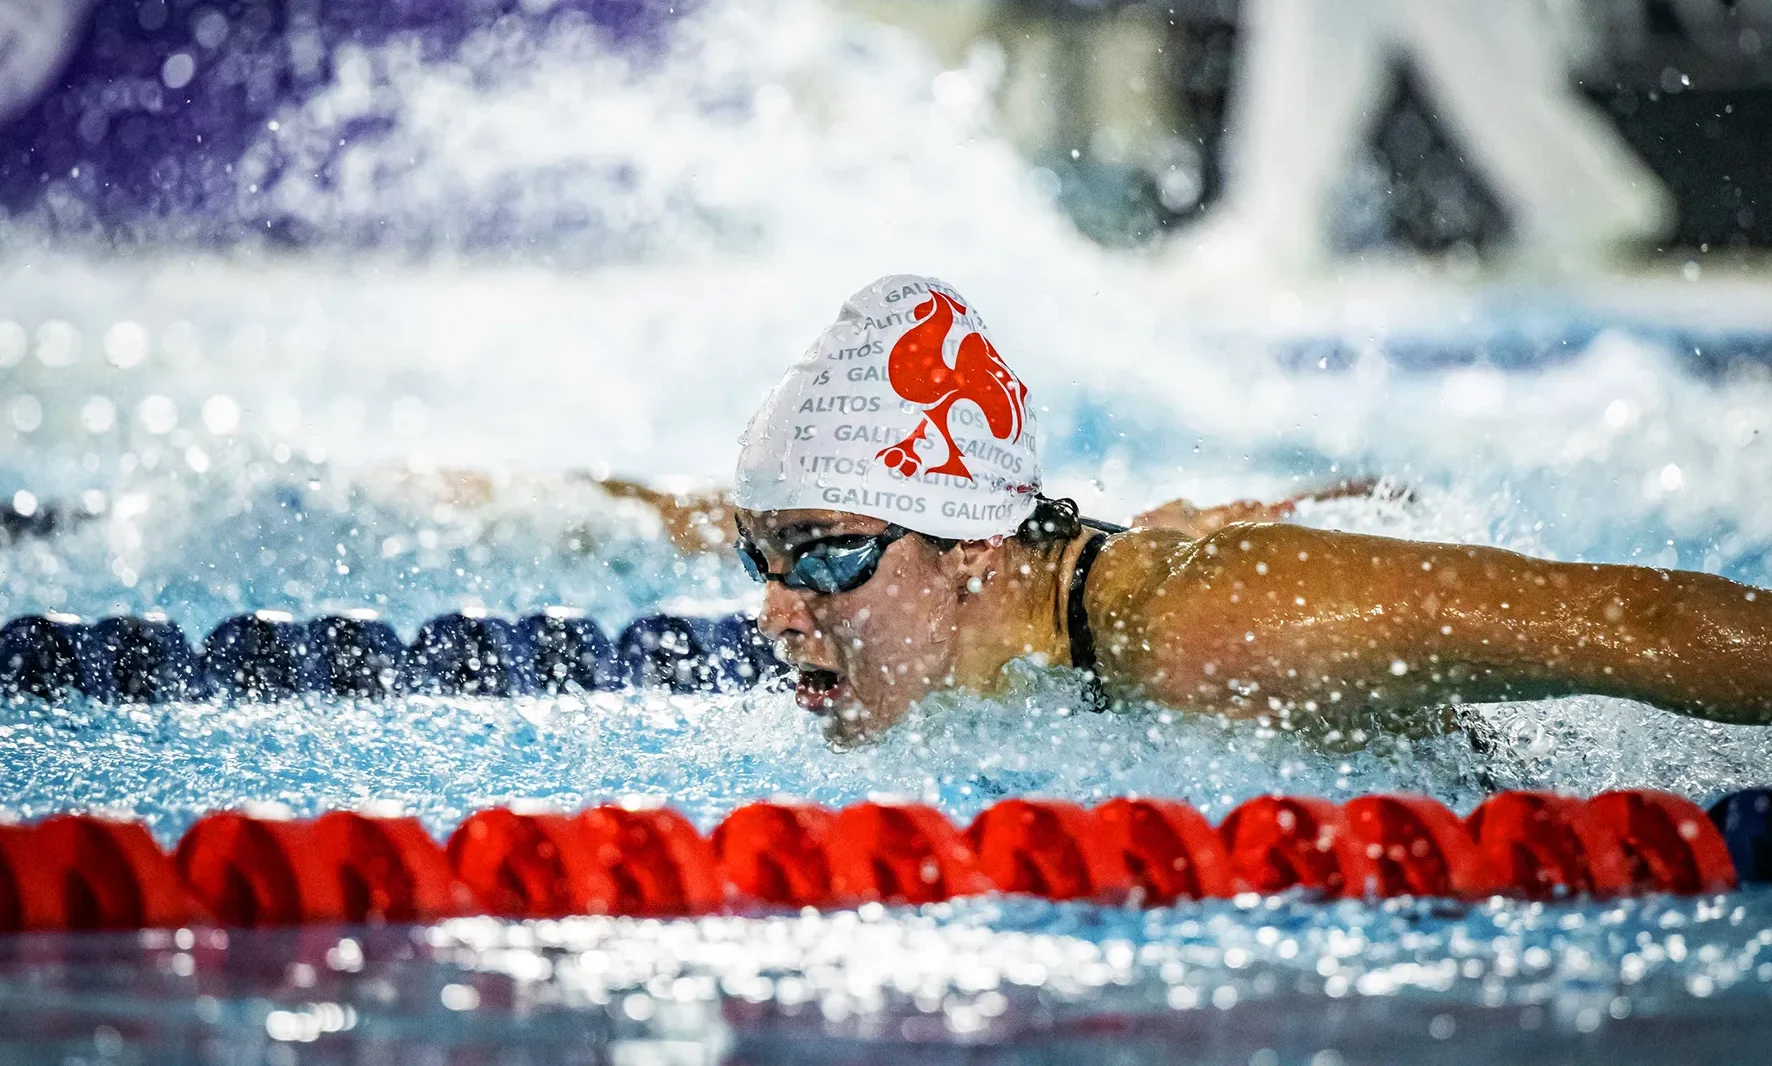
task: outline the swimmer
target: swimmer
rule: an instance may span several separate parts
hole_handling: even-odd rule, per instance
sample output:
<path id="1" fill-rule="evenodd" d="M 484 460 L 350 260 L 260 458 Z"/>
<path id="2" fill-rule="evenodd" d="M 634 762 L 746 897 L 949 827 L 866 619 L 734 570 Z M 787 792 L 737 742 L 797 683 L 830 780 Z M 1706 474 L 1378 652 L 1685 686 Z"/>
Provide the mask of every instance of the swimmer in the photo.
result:
<path id="1" fill-rule="evenodd" d="M 1233 522 L 1211 530 L 1115 527 L 1081 518 L 1071 501 L 1044 497 L 1026 389 L 994 347 L 976 311 L 952 287 L 934 279 L 899 274 L 864 287 L 769 395 L 742 437 L 733 503 L 739 558 L 766 587 L 758 625 L 797 669 L 797 702 L 824 719 L 827 738 L 842 745 L 877 737 L 932 691 L 954 688 L 990 693 L 1012 660 L 1028 658 L 1085 671 L 1107 696 L 1232 717 L 1267 716 L 1292 729 L 1346 714 L 1402 715 L 1459 704 L 1586 693 L 1628 698 L 1715 722 L 1772 724 L 1772 593 L 1706 574 L 1627 566 L 1552 562 L 1494 548 L 1424 543 L 1266 522 Z"/>

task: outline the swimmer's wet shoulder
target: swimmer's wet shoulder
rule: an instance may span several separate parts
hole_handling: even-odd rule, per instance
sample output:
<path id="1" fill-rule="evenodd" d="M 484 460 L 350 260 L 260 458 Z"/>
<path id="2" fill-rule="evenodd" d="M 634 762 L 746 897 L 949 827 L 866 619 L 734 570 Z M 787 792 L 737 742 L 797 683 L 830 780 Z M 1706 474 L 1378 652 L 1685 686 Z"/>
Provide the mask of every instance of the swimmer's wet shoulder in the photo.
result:
<path id="1" fill-rule="evenodd" d="M 1154 635 L 1173 629 L 1166 612 L 1175 605 L 1167 602 L 1182 591 L 1168 586 L 1169 576 L 1184 572 L 1199 542 L 1173 530 L 1138 527 L 1109 537 L 1092 565 L 1083 594 L 1097 662 L 1096 671 L 1111 694 L 1162 699 L 1174 669 Z"/>

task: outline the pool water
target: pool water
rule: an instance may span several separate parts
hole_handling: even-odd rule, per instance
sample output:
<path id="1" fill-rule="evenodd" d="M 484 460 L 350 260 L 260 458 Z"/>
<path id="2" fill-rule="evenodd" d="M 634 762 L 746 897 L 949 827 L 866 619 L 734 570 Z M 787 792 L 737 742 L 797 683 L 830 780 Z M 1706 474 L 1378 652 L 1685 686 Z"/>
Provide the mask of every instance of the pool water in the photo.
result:
<path id="1" fill-rule="evenodd" d="M 0 488 L 26 509 L 57 509 L 57 531 L 0 545 L 0 616 L 163 612 L 194 639 L 239 611 L 375 609 L 407 638 L 426 617 L 468 606 L 506 617 L 565 603 L 612 629 L 654 610 L 713 615 L 756 606 L 757 594 L 729 558 L 678 556 L 642 507 L 606 496 L 581 471 L 691 486 L 725 481 L 749 409 L 854 288 L 889 270 L 936 272 L 974 299 L 1039 405 L 1049 486 L 1114 520 L 1178 494 L 1203 502 L 1288 493 L 1354 475 L 1386 478 L 1387 493 L 1300 508 L 1311 525 L 1713 572 L 1772 587 L 1772 279 L 1745 266 L 1694 262 L 1587 280 L 1493 277 L 1371 259 L 1330 280 L 1198 278 L 1160 249 L 1110 253 L 1079 238 L 992 125 L 988 56 L 946 73 L 909 40 L 809 3 L 702 5 L 646 50 L 511 25 L 437 55 L 400 40 L 340 48 L 330 77 L 276 105 L 277 127 L 247 130 L 242 157 L 331 143 L 373 111 L 379 134 L 346 138 L 324 183 L 284 170 L 276 200 L 314 239 L 272 247 L 231 215 L 199 245 L 166 237 L 77 239 L 37 218 L 10 219 L 0 262 Z M 1772 896 L 1746 890 L 1723 897 L 1602 903 L 1218 901 L 1143 911 L 1019 899 L 682 921 L 447 922 L 437 927 L 13 937 L 0 944 L 0 1062 L 1024 1062 L 1761 1061 L 1772 973 Z M 1140 706 L 1084 715 L 1067 679 L 1018 668 L 1000 695 L 939 697 L 875 747 L 833 752 L 783 691 L 691 696 L 645 691 L 497 700 L 435 697 L 135 706 L 19 701 L 0 706 L 0 798 L 19 817 L 101 808 L 140 818 L 167 844 L 205 810 L 273 803 L 298 814 L 365 805 L 412 810 L 439 836 L 475 807 L 528 801 L 569 808 L 629 794 L 669 800 L 705 829 L 744 800 L 783 793 L 834 806 L 884 793 L 923 799 L 962 821 L 1002 795 L 1182 795 L 1216 820 L 1250 795 L 1419 791 L 1465 812 L 1495 789 L 1656 787 L 1701 800 L 1772 779 L 1770 731 L 1690 721 L 1622 700 L 1580 698 L 1468 708 L 1462 730 L 1432 723 L 1336 743 Z M 493 214 L 512 227 L 491 252 L 478 237 Z M 582 203 L 608 224 L 560 225 Z"/>
<path id="2" fill-rule="evenodd" d="M 527 923 L 465 918 L 436 926 L 15 936 L 0 967 L 0 1018 L 6 1021 L 5 1059 L 166 1062 L 997 1062 L 1559 1062 L 1755 1062 L 1766 1036 L 1765 987 L 1772 978 L 1772 897 L 1761 891 L 1701 901 L 1637 900 L 1607 905 L 1395 901 L 1379 906 L 1283 898 L 1218 901 L 1146 912 L 999 898 L 925 907 L 669 921 L 585 918 Z"/>

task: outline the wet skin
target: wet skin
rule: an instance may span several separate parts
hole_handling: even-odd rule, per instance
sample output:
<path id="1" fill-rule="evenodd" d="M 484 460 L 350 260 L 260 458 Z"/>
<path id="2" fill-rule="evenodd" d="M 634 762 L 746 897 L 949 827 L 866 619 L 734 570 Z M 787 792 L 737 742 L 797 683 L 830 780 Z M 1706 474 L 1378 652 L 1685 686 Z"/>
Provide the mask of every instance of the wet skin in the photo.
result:
<path id="1" fill-rule="evenodd" d="M 1589 693 L 1634 698 L 1678 713 L 1735 723 L 1772 723 L 1772 593 L 1704 574 L 1625 566 L 1549 562 L 1497 549 L 1422 543 L 1274 524 L 1232 525 L 1197 540 L 1169 530 L 1138 529 L 1112 537 L 1089 575 L 1085 596 L 1103 681 L 1115 694 L 1149 699 L 1181 709 L 1234 716 L 1279 715 L 1295 722 L 1344 712 L 1405 712 L 1449 704 Z M 946 552 L 915 535 L 890 546 L 874 579 L 851 592 L 827 596 L 769 584 L 758 624 L 802 670 L 801 705 L 826 716 L 828 737 L 846 743 L 876 735 L 931 690 L 953 687 L 989 692 L 1009 659 L 1032 654 L 1068 664 L 1063 598 L 1082 538 L 1041 554 L 1014 540 L 964 543 Z M 780 572 L 789 549 L 811 537 L 880 531 L 880 520 L 825 510 L 739 514 L 739 522 Z"/>
<path id="2" fill-rule="evenodd" d="M 1325 712 L 1337 703 L 1385 713 L 1452 703 L 1538 698 L 1585 693 L 1631 698 L 1687 715 L 1732 723 L 1772 724 L 1772 593 L 1706 574 L 1615 565 L 1550 562 L 1498 549 L 1424 543 L 1282 525 L 1231 526 L 1197 541 L 1164 531 L 1138 530 L 1112 540 L 1092 571 L 1086 596 L 1107 682 L 1179 708 L 1234 714 Z"/>

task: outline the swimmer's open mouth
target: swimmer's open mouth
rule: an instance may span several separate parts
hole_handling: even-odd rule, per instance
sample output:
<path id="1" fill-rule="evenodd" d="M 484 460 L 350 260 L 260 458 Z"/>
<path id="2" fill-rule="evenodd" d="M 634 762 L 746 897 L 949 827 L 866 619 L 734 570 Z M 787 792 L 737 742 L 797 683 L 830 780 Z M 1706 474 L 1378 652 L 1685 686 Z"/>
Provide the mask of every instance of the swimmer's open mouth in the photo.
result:
<path id="1" fill-rule="evenodd" d="M 849 697 L 848 685 L 839 674 L 834 671 L 811 667 L 803 667 L 799 670 L 796 688 L 796 699 L 801 707 L 816 714 L 828 714 Z"/>

